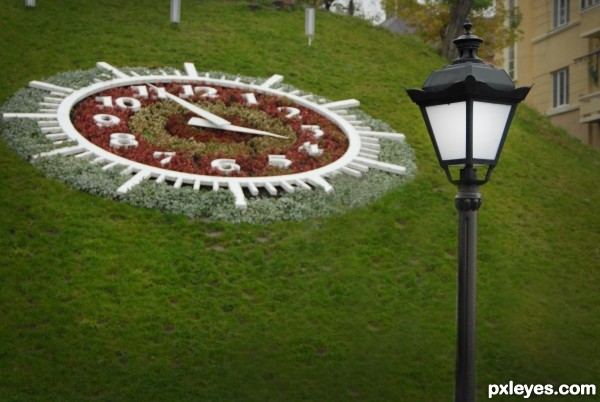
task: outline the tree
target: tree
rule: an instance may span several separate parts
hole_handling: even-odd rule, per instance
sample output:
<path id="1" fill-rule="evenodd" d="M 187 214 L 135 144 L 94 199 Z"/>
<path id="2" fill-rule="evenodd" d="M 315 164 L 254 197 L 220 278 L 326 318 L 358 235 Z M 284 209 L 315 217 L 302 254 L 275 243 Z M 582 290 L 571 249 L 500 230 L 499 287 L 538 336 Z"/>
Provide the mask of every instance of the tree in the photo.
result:
<path id="1" fill-rule="evenodd" d="M 463 32 L 463 23 L 468 17 L 470 12 L 476 0 L 451 0 L 450 3 L 449 19 L 444 36 L 442 39 L 442 44 L 441 51 L 442 55 L 448 59 L 454 59 L 457 55 L 456 47 L 454 45 L 453 40 Z"/>
<path id="2" fill-rule="evenodd" d="M 398 16 L 405 19 L 421 38 L 437 47 L 441 54 L 451 60 L 456 57 L 455 47 L 452 41 L 458 36 L 464 33 L 462 25 L 467 17 L 472 21 L 474 34 L 480 33 L 485 41 L 478 55 L 489 62 L 500 56 L 502 50 L 520 39 L 522 32 L 519 28 L 522 17 L 518 8 L 508 10 L 503 1 L 499 0 L 494 4 L 493 0 L 426 0 L 423 5 L 415 0 L 398 0 Z"/>
<path id="3" fill-rule="evenodd" d="M 331 7 L 332 3 L 333 5 L 334 0 L 324 0 L 323 3 L 324 4 L 327 11 L 329 11 Z"/>

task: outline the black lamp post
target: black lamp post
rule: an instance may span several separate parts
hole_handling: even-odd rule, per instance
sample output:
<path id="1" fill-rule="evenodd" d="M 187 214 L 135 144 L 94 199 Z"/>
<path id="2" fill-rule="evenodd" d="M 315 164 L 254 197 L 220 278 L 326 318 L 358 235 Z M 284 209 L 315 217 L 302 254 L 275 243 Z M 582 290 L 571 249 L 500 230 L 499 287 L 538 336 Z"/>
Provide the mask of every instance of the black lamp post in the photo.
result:
<path id="1" fill-rule="evenodd" d="M 483 40 L 471 33 L 472 24 L 467 20 L 464 25 L 466 33 L 454 40 L 460 56 L 444 68 L 432 72 L 421 90 L 415 89 L 406 90 L 412 101 L 419 105 L 440 164 L 451 183 L 458 185 L 458 193 L 455 199 L 455 204 L 459 214 L 458 255 L 457 346 L 455 395 L 455 402 L 474 402 L 476 391 L 475 351 L 476 347 L 476 247 L 477 213 L 482 201 L 478 186 L 487 182 L 498 160 L 517 106 L 528 94 L 530 87 L 517 88 L 506 72 L 484 63 L 477 55 L 477 51 Z M 478 178 L 478 171 L 483 171 L 482 178 Z"/>

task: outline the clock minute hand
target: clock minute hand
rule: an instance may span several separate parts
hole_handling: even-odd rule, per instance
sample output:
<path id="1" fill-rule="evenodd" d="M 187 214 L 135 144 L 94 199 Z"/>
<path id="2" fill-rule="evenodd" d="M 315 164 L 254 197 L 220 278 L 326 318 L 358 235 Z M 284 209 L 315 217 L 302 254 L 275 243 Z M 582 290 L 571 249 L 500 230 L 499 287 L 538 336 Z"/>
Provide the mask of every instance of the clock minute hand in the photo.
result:
<path id="1" fill-rule="evenodd" d="M 278 138 L 287 139 L 287 137 L 281 135 L 259 130 L 229 124 L 220 126 L 216 125 L 209 121 L 201 118 L 192 117 L 188 122 L 189 125 L 208 128 L 218 129 L 237 132 L 246 133 L 256 135 L 268 136 Z"/>
<path id="2" fill-rule="evenodd" d="M 190 111 L 204 118 L 219 128 L 232 124 L 230 122 L 201 108 L 177 96 L 172 94 L 165 90 L 164 93 L 167 97 Z M 159 88 L 151 84 L 147 84 L 152 88 L 158 91 Z"/>

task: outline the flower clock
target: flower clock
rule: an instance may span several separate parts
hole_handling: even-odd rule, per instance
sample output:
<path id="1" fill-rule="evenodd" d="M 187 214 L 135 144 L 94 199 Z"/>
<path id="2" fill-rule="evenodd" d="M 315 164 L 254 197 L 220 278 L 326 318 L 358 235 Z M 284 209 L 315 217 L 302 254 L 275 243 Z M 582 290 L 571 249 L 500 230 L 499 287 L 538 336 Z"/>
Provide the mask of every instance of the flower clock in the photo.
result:
<path id="1" fill-rule="evenodd" d="M 185 63 L 183 71 L 175 69 L 120 69 L 100 61 L 88 75 L 94 80 L 73 85 L 52 82 L 32 81 L 29 86 L 36 91 L 36 107 L 2 112 L 4 122 L 28 120 L 35 122 L 38 142 L 26 156 L 35 161 L 46 159 L 45 166 L 72 161 L 93 166 L 94 172 L 103 172 L 111 177 L 108 186 L 113 197 L 127 199 L 132 194 L 137 194 L 133 199 L 153 196 L 148 186 L 162 184 L 173 191 L 202 196 L 208 193 L 227 192 L 231 197 L 223 197 L 220 202 L 229 202 L 239 211 L 252 209 L 253 201 L 268 198 L 274 203 L 282 202 L 290 194 L 306 191 L 335 194 L 336 176 L 342 175 L 353 179 L 358 187 L 372 169 L 393 176 L 405 176 L 413 160 L 384 162 L 381 157 L 383 143 L 404 144 L 404 136 L 389 129 L 382 131 L 372 127 L 377 122 L 356 109 L 358 100 L 328 101 L 283 84 L 283 76 L 275 75 L 265 80 L 230 76 L 219 73 L 199 73 L 193 63 Z M 3 110 L 19 108 L 9 103 Z"/>

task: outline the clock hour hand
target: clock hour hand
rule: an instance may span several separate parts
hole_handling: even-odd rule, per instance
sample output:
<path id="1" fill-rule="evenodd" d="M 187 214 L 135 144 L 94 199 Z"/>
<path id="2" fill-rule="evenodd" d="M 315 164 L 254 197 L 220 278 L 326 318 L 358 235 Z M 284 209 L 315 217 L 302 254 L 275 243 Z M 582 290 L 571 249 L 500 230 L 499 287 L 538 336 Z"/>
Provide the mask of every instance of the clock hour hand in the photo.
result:
<path id="1" fill-rule="evenodd" d="M 187 109 L 193 113 L 198 115 L 204 118 L 218 128 L 225 126 L 232 124 L 228 121 L 201 108 L 181 98 L 166 91 L 163 93 L 170 99 Z M 158 90 L 158 87 L 151 84 L 147 84 L 153 89 Z"/>
<path id="2" fill-rule="evenodd" d="M 218 129 L 237 132 L 250 134 L 257 135 L 268 136 L 278 138 L 287 139 L 287 137 L 281 135 L 259 130 L 228 124 L 229 125 L 218 125 L 214 124 L 206 119 L 196 118 L 198 117 L 192 117 L 188 122 L 189 125 L 197 126 L 200 127 Z"/>

